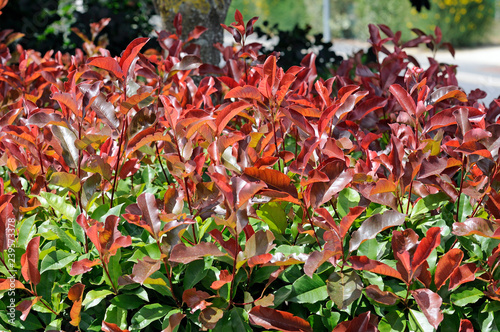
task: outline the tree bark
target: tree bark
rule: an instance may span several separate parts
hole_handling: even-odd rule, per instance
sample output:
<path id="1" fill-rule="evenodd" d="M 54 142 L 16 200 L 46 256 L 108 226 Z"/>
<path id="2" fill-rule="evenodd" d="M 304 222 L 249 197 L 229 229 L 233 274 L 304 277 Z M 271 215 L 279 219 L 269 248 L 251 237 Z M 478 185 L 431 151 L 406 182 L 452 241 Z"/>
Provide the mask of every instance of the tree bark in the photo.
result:
<path id="1" fill-rule="evenodd" d="M 191 31 L 197 26 L 205 26 L 208 30 L 195 42 L 201 46 L 201 57 L 204 62 L 215 65 L 219 65 L 220 59 L 220 52 L 212 46 L 215 42 L 223 43 L 223 29 L 219 24 L 224 23 L 231 0 L 154 0 L 155 8 L 162 18 L 162 22 L 165 29 L 170 32 L 176 32 L 173 23 L 174 18 L 177 13 L 182 13 L 182 38 L 185 39 L 190 31 Z"/>

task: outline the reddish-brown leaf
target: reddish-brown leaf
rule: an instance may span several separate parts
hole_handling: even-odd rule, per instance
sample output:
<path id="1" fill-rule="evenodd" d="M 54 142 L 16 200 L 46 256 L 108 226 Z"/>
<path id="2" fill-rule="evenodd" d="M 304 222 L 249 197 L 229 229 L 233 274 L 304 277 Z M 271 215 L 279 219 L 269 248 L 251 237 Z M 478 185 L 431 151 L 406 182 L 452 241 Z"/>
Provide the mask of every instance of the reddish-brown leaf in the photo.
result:
<path id="1" fill-rule="evenodd" d="M 261 306 L 254 306 L 249 313 L 249 320 L 251 324 L 260 326 L 266 329 L 271 329 L 280 330 L 284 332 L 301 332 L 312 331 L 310 324 L 305 320 L 290 313 Z"/>
<path id="2" fill-rule="evenodd" d="M 208 304 L 205 300 L 211 297 L 210 294 L 207 293 L 203 291 L 199 291 L 194 288 L 192 288 L 184 291 L 182 296 L 182 300 L 188 307 L 192 309 L 192 313 L 198 310 L 204 310 L 208 305 Z"/>
<path id="3" fill-rule="evenodd" d="M 186 264 L 195 260 L 201 259 L 206 256 L 223 256 L 224 254 L 218 248 L 214 243 L 208 242 L 201 242 L 194 246 L 188 247 L 182 243 L 175 245 L 171 252 L 169 260 L 173 262 L 181 263 Z"/>
<path id="4" fill-rule="evenodd" d="M 0 291 L 4 290 L 8 290 L 13 288 L 18 289 L 25 289 L 25 287 L 20 281 L 16 280 L 15 279 L 14 284 L 12 288 L 11 285 L 12 279 L 0 279 Z"/>
<path id="5" fill-rule="evenodd" d="M 57 101 L 61 104 L 63 104 L 67 107 L 74 113 L 76 113 L 78 108 L 76 101 L 71 95 L 71 94 L 62 92 L 64 93 L 55 93 L 52 95 L 52 99 Z"/>
<path id="6" fill-rule="evenodd" d="M 136 38 L 129 44 L 123 53 L 121 57 L 120 62 L 119 64 L 122 70 L 122 74 L 128 75 L 129 70 L 130 66 L 139 52 L 142 48 L 149 40 L 149 38 Z"/>
<path id="7" fill-rule="evenodd" d="M 77 283 L 71 287 L 68 293 L 68 299 L 70 299 L 73 303 L 73 305 L 71 309 L 70 314 L 71 319 L 70 324 L 74 326 L 79 326 L 79 324 L 81 320 L 81 314 L 80 316 L 82 305 L 82 297 L 85 286 L 86 285 L 80 284 L 82 283 Z"/>
<path id="8" fill-rule="evenodd" d="M 249 99 L 260 100 L 261 99 L 261 95 L 259 91 L 256 87 L 249 85 L 242 86 L 244 87 L 239 86 L 232 89 L 227 93 L 226 94 L 224 98 L 226 99 L 233 98 L 244 98 Z"/>
<path id="9" fill-rule="evenodd" d="M 187 315 L 179 312 L 174 314 L 169 317 L 169 323 L 168 327 L 161 331 L 164 332 L 173 332 L 176 326 L 177 327 L 179 325 L 182 320 L 182 319 Z"/>
<path id="10" fill-rule="evenodd" d="M 147 278 L 155 272 L 160 269 L 161 265 L 161 260 L 155 260 L 147 256 L 140 260 L 134 265 L 132 273 L 132 279 L 136 282 L 142 285 Z"/>
<path id="11" fill-rule="evenodd" d="M 461 319 L 460 323 L 459 332 L 474 332 L 474 329 L 472 323 L 467 319 Z"/>
<path id="12" fill-rule="evenodd" d="M 99 259 L 95 259 L 94 261 L 92 261 L 86 258 L 79 261 L 73 263 L 71 268 L 70 275 L 73 276 L 85 273 L 91 270 L 93 266 L 98 265 L 101 263 Z"/>
<path id="13" fill-rule="evenodd" d="M 123 330 L 115 324 L 113 323 L 108 323 L 104 321 L 103 320 L 101 328 L 103 332 L 131 332 L 128 330 Z"/>
<path id="14" fill-rule="evenodd" d="M 463 258 L 463 254 L 462 249 L 454 248 L 449 251 L 441 258 L 437 264 L 434 279 L 436 287 L 439 290 L 448 279 L 455 270 L 460 264 Z"/>
<path id="15" fill-rule="evenodd" d="M 379 193 L 395 192 L 396 190 L 396 185 L 394 182 L 387 179 L 382 178 L 377 181 L 375 185 L 370 192 L 370 195 L 381 194 Z"/>
<path id="16" fill-rule="evenodd" d="M 22 265 L 21 271 L 23 276 L 26 281 L 31 281 L 32 284 L 37 285 L 40 281 L 40 274 L 38 269 L 39 251 L 40 237 L 35 237 L 28 243 L 27 248 L 25 254 L 22 255 L 21 260 L 21 267 Z"/>
<path id="17" fill-rule="evenodd" d="M 249 167 L 245 169 L 243 173 L 251 177 L 261 180 L 267 184 L 269 188 L 284 192 L 290 195 L 295 198 L 299 197 L 298 196 L 297 191 L 295 187 L 291 182 L 290 177 L 281 172 L 277 170 L 271 169 L 260 169 L 253 167 Z"/>
<path id="18" fill-rule="evenodd" d="M 363 222 L 358 230 L 353 233 L 349 245 L 349 249 L 351 252 L 359 248 L 360 245 L 365 241 L 373 238 L 379 233 L 387 228 L 401 225 L 404 223 L 406 215 L 394 210 L 389 210 L 381 214 L 374 215 Z"/>
<path id="19" fill-rule="evenodd" d="M 243 101 L 238 101 L 233 103 L 227 103 L 220 111 L 217 115 L 216 119 L 217 133 L 220 134 L 225 128 L 229 121 L 245 109 L 252 106 L 250 103 Z"/>
<path id="20" fill-rule="evenodd" d="M 213 282 L 210 287 L 215 290 L 217 290 L 219 289 L 226 284 L 232 281 L 233 279 L 233 275 L 227 270 L 221 270 L 220 273 L 219 278 L 220 279 Z"/>
<path id="21" fill-rule="evenodd" d="M 117 78 L 123 80 L 124 76 L 123 72 L 118 62 L 113 58 L 100 56 L 101 57 L 94 57 L 89 59 L 88 65 L 90 65 L 101 68 L 108 71 L 109 72 L 113 73 Z"/>
<path id="22" fill-rule="evenodd" d="M 152 235 L 155 239 L 158 238 L 159 230 L 160 232 L 161 222 L 159 218 L 159 210 L 156 203 L 156 199 L 154 195 L 149 193 L 142 193 L 137 199 L 137 203 L 142 212 L 142 217 L 150 227 L 152 231 Z"/>
<path id="23" fill-rule="evenodd" d="M 429 256 L 434 249 L 440 244 L 440 234 L 441 230 L 440 227 L 433 227 L 428 230 L 425 238 L 421 240 L 413 256 L 412 263 L 412 267 L 415 271 Z"/>
<path id="24" fill-rule="evenodd" d="M 455 86 L 445 86 L 447 87 L 442 87 L 437 89 L 432 93 L 430 98 L 432 103 L 437 103 L 447 99 L 454 98 L 455 98 L 462 102 L 467 102 L 467 98 L 466 94 Z"/>
<path id="25" fill-rule="evenodd" d="M 320 251 L 315 251 L 310 254 L 305 264 L 304 265 L 304 273 L 310 277 L 311 279 L 312 277 L 314 272 L 325 262 L 330 258 L 339 253 L 341 253 L 324 249 L 326 250 Z"/>
<path id="26" fill-rule="evenodd" d="M 366 207 L 356 206 L 357 207 L 350 208 L 348 214 L 342 218 L 339 229 L 341 238 L 343 239 L 347 233 L 353 222 L 365 211 Z"/>
<path id="27" fill-rule="evenodd" d="M 20 317 L 21 321 L 25 321 L 33 305 L 37 302 L 38 302 L 39 297 L 36 297 L 31 300 L 26 299 L 21 302 L 16 306 L 16 310 L 21 311 L 22 313 Z"/>
<path id="28" fill-rule="evenodd" d="M 390 86 L 389 90 L 394 96 L 405 111 L 409 113 L 411 115 L 415 115 L 416 113 L 416 106 L 414 101 L 405 89 L 398 84 L 394 84 Z"/>
<path id="29" fill-rule="evenodd" d="M 386 305 L 393 305 L 396 303 L 399 298 L 397 295 L 389 291 L 383 291 L 376 285 L 370 285 L 366 287 L 365 288 L 365 292 L 368 297 L 379 303 Z"/>
<path id="30" fill-rule="evenodd" d="M 429 289 L 418 289 L 410 292 L 415 299 L 419 307 L 424 314 L 431 325 L 432 325 L 436 330 L 443 319 L 443 315 L 440 309 L 442 302 L 442 298 L 437 294 L 433 292 Z"/>
<path id="31" fill-rule="evenodd" d="M 451 290 L 464 283 L 469 282 L 475 280 L 475 273 L 478 269 L 478 267 L 473 263 L 468 263 L 459 267 L 452 273 L 450 277 L 449 290 Z"/>
<path id="32" fill-rule="evenodd" d="M 453 227 L 452 234 L 459 236 L 468 236 L 472 234 L 480 235 L 480 236 L 493 238 L 500 239 L 500 235 L 498 232 L 499 226 L 496 224 L 494 224 L 489 220 L 483 218 L 479 218 L 469 218 L 463 222 L 459 222 L 453 223 Z"/>
<path id="33" fill-rule="evenodd" d="M 399 272 L 386 264 L 373 260 L 372 260 L 365 256 L 353 256 L 348 260 L 351 262 L 353 269 L 358 270 L 362 270 L 393 277 L 405 281 Z"/>

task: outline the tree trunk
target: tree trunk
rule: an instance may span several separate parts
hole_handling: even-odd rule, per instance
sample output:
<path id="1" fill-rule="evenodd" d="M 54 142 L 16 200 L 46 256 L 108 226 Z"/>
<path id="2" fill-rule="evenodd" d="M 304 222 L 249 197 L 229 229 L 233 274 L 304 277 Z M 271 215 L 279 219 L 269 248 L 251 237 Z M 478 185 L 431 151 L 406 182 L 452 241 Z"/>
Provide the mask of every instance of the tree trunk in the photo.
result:
<path id="1" fill-rule="evenodd" d="M 154 0 L 155 7 L 161 17 L 164 28 L 171 33 L 175 32 L 173 21 L 175 16 L 179 11 L 182 15 L 182 38 L 186 38 L 188 33 L 193 30 L 196 26 L 205 26 L 208 30 L 195 42 L 201 46 L 201 57 L 204 62 L 215 65 L 219 65 L 220 59 L 220 52 L 212 46 L 215 42 L 223 43 L 223 30 L 220 24 L 224 23 L 231 0 Z"/>

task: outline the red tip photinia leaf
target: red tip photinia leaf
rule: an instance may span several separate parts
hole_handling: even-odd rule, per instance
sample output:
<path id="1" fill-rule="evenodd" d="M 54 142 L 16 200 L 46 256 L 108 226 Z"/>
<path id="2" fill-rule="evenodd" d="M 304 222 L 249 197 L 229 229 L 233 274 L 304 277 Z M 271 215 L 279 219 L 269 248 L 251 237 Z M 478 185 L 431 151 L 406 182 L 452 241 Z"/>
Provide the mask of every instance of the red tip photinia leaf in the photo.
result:
<path id="1" fill-rule="evenodd" d="M 78 109 L 77 103 L 75 99 L 71 94 L 67 93 L 54 93 L 51 98 L 51 99 L 55 100 L 69 108 L 73 113 L 76 113 Z"/>
<path id="2" fill-rule="evenodd" d="M 248 85 L 242 86 L 244 87 L 239 86 L 232 89 L 226 94 L 224 98 L 226 99 L 231 98 L 243 98 L 259 100 L 261 99 L 261 95 L 259 91 L 256 87 Z"/>
<path id="3" fill-rule="evenodd" d="M 401 225 L 404 223 L 406 215 L 394 210 L 388 210 L 382 214 L 378 214 L 373 216 L 369 218 L 363 222 L 358 230 L 353 233 L 349 245 L 349 249 L 351 252 L 359 248 L 360 245 L 365 241 L 373 238 L 379 233 L 387 228 Z"/>
<path id="4" fill-rule="evenodd" d="M 500 239 L 499 228 L 498 224 L 494 224 L 489 220 L 482 218 L 477 217 L 475 218 L 470 218 L 462 222 L 457 222 L 453 223 L 453 227 L 452 234 L 459 236 L 468 236 L 474 234 L 485 237 Z"/>
<path id="5" fill-rule="evenodd" d="M 290 177 L 279 171 L 272 169 L 260 169 L 253 167 L 249 167 L 245 169 L 243 173 L 251 177 L 261 180 L 268 185 L 269 188 L 284 192 L 290 195 L 295 198 L 299 197 L 298 196 L 297 191 L 295 187 L 291 182 Z"/>
<path id="6" fill-rule="evenodd" d="M 154 195 L 149 193 L 142 193 L 137 199 L 137 203 L 142 212 L 142 219 L 144 219 L 149 226 L 152 232 L 152 236 L 157 239 L 159 235 L 161 224 L 159 217 L 159 210 L 156 203 L 156 199 Z"/>
<path id="7" fill-rule="evenodd" d="M 412 98 L 404 88 L 398 84 L 394 84 L 390 86 L 389 90 L 394 96 L 398 102 L 402 107 L 405 111 L 411 115 L 415 115 L 416 113 L 416 106 L 414 101 Z"/>
<path id="8" fill-rule="evenodd" d="M 39 297 L 35 297 L 32 299 L 28 299 L 24 300 L 21 302 L 16 306 L 16 310 L 21 311 L 22 313 L 20 317 L 21 321 L 25 321 L 32 307 L 39 299 Z"/>
<path id="9" fill-rule="evenodd" d="M 70 314 L 71 319 L 70 324 L 74 326 L 79 326 L 81 319 L 81 314 L 80 316 L 82 305 L 82 297 L 85 286 L 81 283 L 77 283 L 71 287 L 68 293 L 68 298 L 74 303 L 71 309 Z"/>
<path id="10" fill-rule="evenodd" d="M 467 102 L 467 98 L 466 94 L 457 87 L 455 86 L 445 86 L 447 87 L 443 87 L 436 90 L 432 93 L 430 98 L 432 103 L 437 103 L 447 99 L 454 98 L 458 99 L 461 102 Z"/>
<path id="11" fill-rule="evenodd" d="M 365 256 L 353 256 L 348 260 L 351 262 L 353 269 L 358 270 L 362 270 L 393 277 L 405 281 L 402 276 L 398 271 L 391 267 L 386 264 L 373 260 L 372 260 Z"/>
<path id="12" fill-rule="evenodd" d="M 140 260 L 134 265 L 132 273 L 132 279 L 136 282 L 142 285 L 147 278 L 155 272 L 159 270 L 161 266 L 161 260 L 155 260 L 147 256 L 146 256 L 141 260 Z"/>
<path id="13" fill-rule="evenodd" d="M 449 251 L 441 258 L 437 264 L 434 279 L 436 287 L 439 290 L 443 285 L 450 277 L 451 275 L 460 264 L 462 260 L 464 255 L 461 249 L 454 248 Z"/>
<path id="14" fill-rule="evenodd" d="M 73 263 L 71 268 L 70 275 L 73 276 L 85 273 L 91 270 L 93 266 L 95 266 L 101 264 L 101 261 L 98 259 L 92 261 L 86 258 L 79 261 Z"/>
<path id="15" fill-rule="evenodd" d="M 114 75 L 119 79 L 123 80 L 124 78 L 124 74 L 119 64 L 114 58 L 108 57 L 104 57 L 100 56 L 102 57 L 98 57 L 90 58 L 88 64 L 89 65 L 90 65 L 101 68 L 110 72 Z"/>
<path id="16" fill-rule="evenodd" d="M 21 267 L 22 265 L 21 271 L 23 276 L 26 281 L 31 281 L 32 284 L 37 285 L 40 281 L 40 274 L 38 269 L 39 251 L 40 237 L 35 237 L 28 243 L 26 251 L 21 258 Z"/>
<path id="17" fill-rule="evenodd" d="M 210 305 L 211 304 L 204 301 L 212 296 L 209 294 L 203 291 L 199 291 L 194 288 L 192 288 L 184 291 L 182 296 L 182 300 L 188 307 L 192 309 L 192 312 L 205 309 L 206 307 Z"/>
<path id="18" fill-rule="evenodd" d="M 237 102 L 225 104 L 225 105 L 221 110 L 217 116 L 216 119 L 217 133 L 220 134 L 225 128 L 229 121 L 245 109 L 252 106 L 252 105 L 247 102 L 243 101 L 237 101 Z"/>
<path id="19" fill-rule="evenodd" d="M 341 238 L 343 239 L 347 233 L 353 222 L 365 211 L 366 207 L 356 206 L 357 207 L 350 208 L 348 214 L 342 218 L 339 229 Z"/>
<path id="20" fill-rule="evenodd" d="M 351 320 L 342 322 L 337 325 L 332 332 L 374 332 L 378 331 L 377 327 L 378 323 L 377 316 L 371 314 L 370 310 L 363 313 Z"/>
<path id="21" fill-rule="evenodd" d="M 467 319 L 461 319 L 459 328 L 459 332 L 474 332 L 474 329 L 472 323 Z"/>
<path id="22" fill-rule="evenodd" d="M 368 297 L 377 302 L 386 305 L 393 305 L 398 301 L 399 297 L 395 294 L 389 291 L 383 291 L 376 285 L 370 285 L 366 287 L 365 288 L 365 292 Z"/>
<path id="23" fill-rule="evenodd" d="M 169 317 L 169 324 L 167 328 L 161 331 L 164 332 L 174 332 L 175 327 L 179 326 L 179 325 L 182 320 L 182 319 L 187 315 L 179 312 L 174 314 Z"/>
<path id="24" fill-rule="evenodd" d="M 220 279 L 213 282 L 210 287 L 215 290 L 217 290 L 219 289 L 226 284 L 231 282 L 233 279 L 233 275 L 227 270 L 221 270 L 220 273 L 219 278 Z"/>
<path id="25" fill-rule="evenodd" d="M 441 227 L 433 227 L 428 230 L 425 238 L 421 240 L 413 256 L 412 263 L 412 267 L 414 270 L 424 262 L 428 258 L 431 253 L 440 243 L 440 237 Z"/>
<path id="26" fill-rule="evenodd" d="M 307 332 L 312 331 L 310 324 L 305 320 L 290 313 L 261 306 L 254 306 L 249 313 L 249 320 L 251 324 L 260 326 L 266 329 L 270 329 L 279 330 L 285 332 Z"/>
<path id="27" fill-rule="evenodd" d="M 129 44 L 123 53 L 121 57 L 120 62 L 119 64 L 122 70 L 122 74 L 128 75 L 128 73 L 130 66 L 139 52 L 142 48 L 149 40 L 149 38 L 136 38 Z"/>
<path id="28" fill-rule="evenodd" d="M 418 289 L 410 292 L 415 299 L 419 307 L 424 314 L 431 325 L 432 325 L 436 330 L 443 319 L 443 315 L 440 309 L 442 302 L 442 298 L 437 294 L 433 292 L 429 289 Z"/>
<path id="29" fill-rule="evenodd" d="M 223 254 L 214 243 L 208 242 L 201 242 L 196 245 L 188 248 L 185 244 L 181 243 L 174 246 L 171 252 L 169 260 L 173 262 L 181 263 L 186 264 L 195 260 L 201 259 L 206 256 L 224 256 L 224 252 Z"/>
<path id="30" fill-rule="evenodd" d="M 109 323 L 104 321 L 102 323 L 102 328 L 101 326 L 102 331 L 107 332 L 131 332 L 128 330 L 123 330 L 117 325 L 113 323 Z"/>
<path id="31" fill-rule="evenodd" d="M 452 273 L 450 277 L 449 290 L 451 290 L 464 283 L 474 281 L 475 279 L 475 274 L 476 272 L 479 268 L 473 263 L 468 263 L 459 267 Z"/>

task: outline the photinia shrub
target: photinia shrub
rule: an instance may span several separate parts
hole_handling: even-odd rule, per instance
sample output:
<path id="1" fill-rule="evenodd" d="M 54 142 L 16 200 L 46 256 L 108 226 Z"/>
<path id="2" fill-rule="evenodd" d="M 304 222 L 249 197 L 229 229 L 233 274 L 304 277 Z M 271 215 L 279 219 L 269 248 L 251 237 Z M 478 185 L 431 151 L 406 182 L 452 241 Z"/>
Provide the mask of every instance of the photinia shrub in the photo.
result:
<path id="1" fill-rule="evenodd" d="M 374 61 L 366 62 L 362 52 L 344 61 L 327 80 L 317 78 L 314 53 L 285 71 L 277 65 L 277 56 L 261 56 L 258 44 L 246 43 L 256 18 L 246 22 L 238 11 L 233 24 L 223 27 L 234 35 L 235 47 L 218 46 L 225 60 L 221 68 L 202 64 L 194 41 L 205 29 L 199 26 L 181 41 L 182 17 L 176 16 L 176 33 L 160 32 L 157 39 L 163 51 L 143 50 L 148 38 L 135 38 L 119 57 L 111 57 L 107 50 L 87 42 L 86 51 L 68 55 L 52 52 L 43 55 L 17 46 L 14 58 L 6 45 L 16 36 L 7 31 L 0 35 L 0 214 L 1 330 L 126 331 L 270 330 L 289 331 L 494 331 L 499 322 L 500 226 L 499 128 L 500 99 L 484 106 L 480 89 L 466 95 L 457 85 L 456 68 L 430 59 L 430 66 L 424 69 L 404 50 L 423 44 L 435 49 L 443 45 L 440 30 L 405 42 L 385 25 L 369 25 Z"/>

